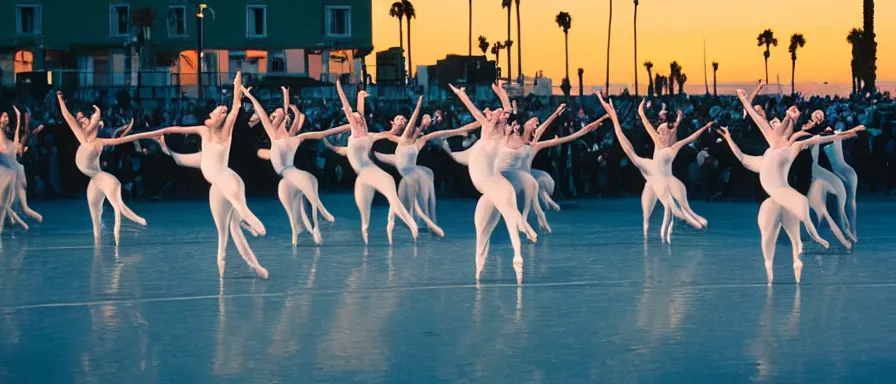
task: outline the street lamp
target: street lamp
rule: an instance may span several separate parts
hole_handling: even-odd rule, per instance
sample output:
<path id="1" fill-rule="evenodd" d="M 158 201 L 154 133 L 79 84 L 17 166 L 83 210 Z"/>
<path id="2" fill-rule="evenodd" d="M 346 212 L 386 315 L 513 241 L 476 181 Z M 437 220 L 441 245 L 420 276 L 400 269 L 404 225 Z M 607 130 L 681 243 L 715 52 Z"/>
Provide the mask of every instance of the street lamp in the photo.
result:
<path id="1" fill-rule="evenodd" d="M 202 101 L 202 69 L 204 60 L 203 43 L 204 12 L 207 8 L 211 13 L 214 20 L 214 11 L 205 4 L 198 4 L 199 9 L 196 14 L 197 20 L 197 35 L 198 39 L 197 54 L 197 79 L 198 99 Z"/>

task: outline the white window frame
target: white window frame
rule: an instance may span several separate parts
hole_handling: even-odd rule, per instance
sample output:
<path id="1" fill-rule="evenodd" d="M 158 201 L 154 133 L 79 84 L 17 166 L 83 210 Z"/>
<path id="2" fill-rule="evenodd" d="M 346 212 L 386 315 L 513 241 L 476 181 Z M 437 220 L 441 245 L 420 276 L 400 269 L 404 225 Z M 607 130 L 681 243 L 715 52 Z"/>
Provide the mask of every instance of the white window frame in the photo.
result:
<path id="1" fill-rule="evenodd" d="M 251 4 L 246 6 L 246 38 L 266 38 L 268 30 L 267 25 L 268 18 L 267 17 L 267 5 L 261 4 Z M 254 17 L 254 9 L 262 9 L 264 17 L 263 30 L 262 34 L 258 34 L 254 33 L 255 31 L 250 30 L 250 19 Z"/>
<path id="2" fill-rule="evenodd" d="M 42 6 L 38 4 L 16 4 L 16 11 L 15 15 L 16 19 L 16 35 L 38 35 L 42 34 Z M 29 33 L 24 32 L 22 23 L 21 10 L 24 8 L 34 8 L 34 31 Z"/>
<path id="3" fill-rule="evenodd" d="M 345 5 L 327 5 L 325 8 L 325 36 L 331 38 L 348 38 L 352 37 L 352 7 Z M 331 27 L 333 20 L 331 10 L 343 10 L 347 11 L 346 30 L 346 34 L 331 34 Z"/>
<path id="4" fill-rule="evenodd" d="M 110 37 L 127 37 L 130 35 L 130 31 L 126 31 L 123 33 L 117 30 L 118 25 L 117 12 L 112 12 L 119 8 L 123 7 L 127 9 L 127 14 L 128 22 L 130 23 L 131 12 L 131 8 L 129 3 L 119 2 L 114 2 L 109 4 L 109 29 Z"/>
<path id="5" fill-rule="evenodd" d="M 168 37 L 185 37 L 190 35 L 187 32 L 187 13 L 186 6 L 182 5 L 171 5 L 168 9 L 168 13 L 166 16 L 166 26 L 168 34 Z M 172 34 L 172 26 L 168 18 L 172 10 L 180 8 L 183 12 L 183 17 L 182 21 L 183 29 L 183 34 L 176 34 L 176 27 L 174 27 L 175 31 Z"/>

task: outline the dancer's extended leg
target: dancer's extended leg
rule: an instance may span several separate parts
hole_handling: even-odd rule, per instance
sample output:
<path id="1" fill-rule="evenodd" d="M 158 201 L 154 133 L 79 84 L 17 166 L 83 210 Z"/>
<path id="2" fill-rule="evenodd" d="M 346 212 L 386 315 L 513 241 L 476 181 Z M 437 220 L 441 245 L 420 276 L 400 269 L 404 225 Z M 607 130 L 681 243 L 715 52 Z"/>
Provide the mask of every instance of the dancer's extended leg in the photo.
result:
<path id="1" fill-rule="evenodd" d="M 521 218 L 522 216 L 522 223 L 525 227 L 524 233 L 535 232 L 534 230 L 528 222 L 529 209 L 531 208 L 529 204 L 530 199 L 525 195 L 528 188 L 528 180 L 524 179 L 523 172 L 509 170 L 511 171 L 502 171 L 501 174 L 512 186 L 514 190 L 514 197 L 517 201 L 522 203 Z M 520 210 L 520 206 L 516 206 L 516 210 Z"/>
<path id="2" fill-rule="evenodd" d="M 643 216 L 643 234 L 645 238 L 648 236 L 649 224 L 651 215 L 655 207 L 657 200 L 657 198 L 653 188 L 649 184 L 645 184 L 642 192 L 641 201 Z M 664 216 L 664 222 L 666 220 Z"/>
<path id="3" fill-rule="evenodd" d="M 802 252 L 802 242 L 800 238 L 800 221 L 794 216 L 785 210 L 781 210 L 780 214 L 781 224 L 791 241 L 792 246 L 794 275 L 797 283 L 799 283 L 801 279 L 801 272 L 803 265 L 802 261 L 800 259 L 800 255 Z"/>
<path id="4" fill-rule="evenodd" d="M 24 213 L 42 223 L 42 215 L 41 215 L 29 207 L 27 200 L 27 181 L 24 169 L 24 166 L 19 165 L 17 170 L 16 181 L 16 187 L 18 196 L 18 200 Z"/>
<path id="5" fill-rule="evenodd" d="M 322 206 L 318 196 L 316 185 L 310 178 L 305 175 L 307 172 L 301 171 L 295 168 L 287 168 L 282 173 L 283 178 L 291 183 L 303 195 L 307 198 L 311 206 L 311 219 L 313 223 L 313 227 L 309 227 L 317 245 L 322 243 L 319 227 L 318 214 L 318 207 Z M 301 204 L 301 197 L 299 197 L 299 204 Z M 303 215 L 303 220 L 307 219 Z"/>
<path id="6" fill-rule="evenodd" d="M 808 233 L 813 239 L 825 248 L 829 248 L 829 243 L 818 235 L 816 228 L 809 215 L 809 204 L 807 198 L 792 188 L 786 187 L 767 191 L 771 198 L 783 208 L 793 215 L 805 225 Z"/>
<path id="7" fill-rule="evenodd" d="M 669 190 L 675 200 L 680 206 L 684 214 L 688 215 L 695 221 L 699 223 L 704 227 L 708 224 L 707 220 L 693 211 L 689 205 L 686 187 L 680 180 L 673 176 L 667 178 Z"/>
<path id="8" fill-rule="evenodd" d="M 225 257 L 229 233 L 229 225 L 232 219 L 233 208 L 224 196 L 222 192 L 214 185 L 212 185 L 209 192 L 209 202 L 211 211 L 216 227 L 218 234 L 218 244 L 217 261 L 219 272 L 219 276 L 223 277 L 226 261 Z"/>
<path id="9" fill-rule="evenodd" d="M 296 202 L 298 195 L 297 190 L 291 185 L 289 181 L 282 178 L 278 186 L 278 197 L 286 212 L 290 223 L 291 233 L 292 245 L 296 247 L 298 240 L 298 235 L 306 228 L 299 222 L 295 212 Z"/>
<path id="10" fill-rule="evenodd" d="M 846 177 L 842 179 L 846 188 L 847 194 L 847 204 L 849 215 L 849 225 L 854 241 L 857 242 L 857 205 L 856 201 L 857 179 L 855 172 L 850 169 L 850 171 Z"/>
<path id="11" fill-rule="evenodd" d="M 773 269 L 773 262 L 775 254 L 776 242 L 781 226 L 781 215 L 782 209 L 775 201 L 769 198 L 764 201 L 760 207 L 758 217 L 758 224 L 761 234 L 761 245 L 765 268 L 767 273 L 767 280 L 770 285 L 773 281 L 774 276 Z"/>
<path id="12" fill-rule="evenodd" d="M 476 233 L 476 252 L 475 256 L 476 274 L 477 282 L 487 259 L 490 243 L 490 236 L 497 225 L 500 218 L 500 213 L 489 199 L 485 196 L 481 196 L 477 203 L 474 216 L 474 222 Z M 517 244 L 519 244 L 519 236 L 517 232 Z"/>
<path id="13" fill-rule="evenodd" d="M 268 271 L 260 265 L 256 257 L 249 246 L 247 241 L 240 228 L 240 224 L 241 219 L 236 212 L 231 212 L 230 229 L 230 233 L 241 256 L 247 263 L 257 274 L 262 279 L 266 280 L 268 277 Z"/>
<path id="14" fill-rule="evenodd" d="M 102 228 L 102 224 L 101 220 L 105 196 L 95 179 L 91 179 L 88 185 L 87 192 L 87 200 L 89 207 L 95 242 L 98 243 L 101 241 Z"/>
<path id="15" fill-rule="evenodd" d="M 543 202 L 549 210 L 560 211 L 560 206 L 552 199 L 551 195 L 553 194 L 555 187 L 555 182 L 551 176 L 547 172 L 537 169 L 533 169 L 530 171 L 539 183 L 540 197 Z"/>
<path id="16" fill-rule="evenodd" d="M 369 168 L 361 171 L 356 178 L 356 202 L 361 210 L 361 201 L 358 195 L 359 190 L 357 185 L 362 184 L 371 187 L 381 194 L 386 197 L 391 207 L 405 223 L 410 229 L 415 242 L 418 235 L 418 229 L 416 224 L 399 199 L 394 181 L 389 174 L 377 168 Z M 367 203 L 367 215 L 368 223 L 364 226 L 364 214 L 362 211 L 362 220 L 363 232 L 366 232 L 366 228 L 369 223 L 369 211 L 373 196 L 371 194 Z M 362 191 L 366 195 L 367 191 Z"/>
<path id="17" fill-rule="evenodd" d="M 822 218 L 826 220 L 835 236 L 847 249 L 851 249 L 852 245 L 844 236 L 839 227 L 834 221 L 827 209 L 827 196 L 828 192 L 834 193 L 833 189 L 828 183 L 821 179 L 815 179 L 812 183 L 808 192 L 807 197 L 809 205 L 818 217 L 819 224 Z"/>
<path id="18" fill-rule="evenodd" d="M 844 185 L 841 182 L 830 185 L 833 187 L 836 201 L 838 216 L 838 222 L 840 227 L 853 242 L 857 242 L 857 237 L 852 233 L 852 228 L 847 216 L 846 211 L 847 198 L 848 194 Z"/>
<path id="19" fill-rule="evenodd" d="M 221 172 L 215 179 L 213 184 L 215 185 L 222 195 L 230 204 L 235 211 L 239 213 L 240 217 L 257 233 L 263 237 L 266 233 L 265 228 L 261 222 L 249 209 L 246 202 L 245 193 L 245 186 L 241 178 L 235 172 L 228 168 L 224 168 Z"/>

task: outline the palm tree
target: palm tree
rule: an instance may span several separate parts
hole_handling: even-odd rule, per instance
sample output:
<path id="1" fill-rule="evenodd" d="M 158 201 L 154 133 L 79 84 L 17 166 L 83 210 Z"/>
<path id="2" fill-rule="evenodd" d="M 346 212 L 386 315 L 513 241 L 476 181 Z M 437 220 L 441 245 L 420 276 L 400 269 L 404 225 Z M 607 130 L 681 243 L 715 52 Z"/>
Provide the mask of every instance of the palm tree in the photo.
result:
<path id="1" fill-rule="evenodd" d="M 402 0 L 404 7 L 404 11 L 405 19 L 407 24 L 408 32 L 408 64 L 409 78 L 412 79 L 414 78 L 412 61 L 411 26 L 411 19 L 416 18 L 416 14 L 415 9 L 412 3 L 408 0 Z"/>
<path id="2" fill-rule="evenodd" d="M 605 95 L 609 97 L 609 87 L 610 65 L 610 44 L 611 40 L 612 20 L 612 9 L 613 1 L 611 0 L 609 2 L 609 10 L 608 29 L 607 56 L 606 72 L 605 91 Z"/>
<path id="3" fill-rule="evenodd" d="M 556 15 L 555 20 L 557 24 L 562 30 L 564 34 L 565 42 L 565 50 L 566 74 L 565 78 L 568 82 L 569 76 L 569 71 L 568 48 L 568 32 L 571 28 L 572 20 L 571 16 L 568 12 L 561 11 Z"/>
<path id="4" fill-rule="evenodd" d="M 654 89 L 656 93 L 657 97 L 662 97 L 666 85 L 665 84 L 665 80 L 666 78 L 658 73 L 655 76 L 654 85 Z"/>
<path id="5" fill-rule="evenodd" d="M 684 73 L 680 73 L 676 76 L 676 80 L 679 86 L 679 94 L 682 95 L 685 93 L 684 90 L 684 86 L 687 80 L 687 75 Z"/>
<path id="6" fill-rule="evenodd" d="M 799 48 L 803 47 L 807 43 L 803 35 L 798 33 L 796 33 L 791 36 L 789 47 L 788 50 L 791 54 L 792 66 L 792 94 L 796 95 L 795 94 L 795 69 L 797 57 L 796 53 Z"/>
<path id="7" fill-rule="evenodd" d="M 875 40 L 876 36 L 874 30 L 874 0 L 863 0 L 863 48 L 861 52 L 863 57 L 862 60 L 864 68 L 864 75 L 863 77 L 865 92 L 876 93 L 876 60 L 877 44 Z"/>
<path id="8" fill-rule="evenodd" d="M 667 83 L 669 88 L 667 93 L 671 96 L 674 96 L 675 92 L 674 91 L 674 85 L 677 78 L 681 73 L 681 67 L 677 61 L 670 62 L 670 73 Z"/>
<path id="9" fill-rule="evenodd" d="M 645 61 L 643 64 L 648 73 L 648 79 L 649 83 L 647 93 L 648 96 L 652 96 L 654 92 L 654 84 L 652 74 L 653 63 L 650 61 Z"/>
<path id="10" fill-rule="evenodd" d="M 757 38 L 758 46 L 765 46 L 764 56 L 765 64 L 765 71 L 766 83 L 770 82 L 769 81 L 768 70 L 768 60 L 770 56 L 770 46 L 778 46 L 778 40 L 774 36 L 772 29 L 767 29 L 759 34 Z"/>
<path id="11" fill-rule="evenodd" d="M 512 0 L 502 0 L 502 8 L 507 8 L 507 37 L 506 42 L 511 42 L 511 28 Z M 507 62 L 507 81 L 510 82 L 511 78 L 512 69 L 511 62 L 511 57 L 509 47 L 506 43 L 504 47 L 508 49 Z"/>
<path id="12" fill-rule="evenodd" d="M 718 97 L 717 90 L 717 81 L 716 83 L 717 78 L 716 75 L 719 67 L 719 63 L 714 61 L 712 64 L 713 72 L 713 83 L 714 81 L 713 92 L 714 96 Z"/>
<path id="13" fill-rule="evenodd" d="M 848 33 L 847 42 L 851 45 L 852 49 L 851 72 L 852 70 L 852 86 L 854 94 L 861 90 L 861 73 L 862 45 L 864 41 L 864 33 L 862 29 L 854 28 Z"/>
<path id="14" fill-rule="evenodd" d="M 581 103 L 584 96 L 584 92 L 583 79 L 584 69 L 582 68 L 578 68 L 577 72 L 578 76 L 579 92 L 579 102 Z"/>
<path id="15" fill-rule="evenodd" d="M 478 47 L 482 52 L 484 56 L 486 54 L 488 50 L 490 45 L 485 36 L 480 35 L 478 38 Z"/>
<path id="16" fill-rule="evenodd" d="M 637 50 L 637 12 L 639 4 L 639 0 L 634 0 L 634 48 L 635 80 L 635 96 L 638 96 L 639 92 L 638 81 L 638 71 L 637 67 L 638 63 Z M 650 95 L 650 85 L 647 93 Z"/>
<path id="17" fill-rule="evenodd" d="M 503 43 L 501 42 L 496 42 L 492 45 L 491 49 L 491 53 L 496 56 L 496 68 L 499 63 L 500 54 L 501 52 L 505 47 Z"/>
<path id="18" fill-rule="evenodd" d="M 517 29 L 517 42 L 518 64 L 518 73 L 519 83 L 521 87 L 523 85 L 524 77 L 522 69 L 521 41 L 521 27 L 520 4 L 520 0 L 515 0 L 516 9 Z"/>
<path id="19" fill-rule="evenodd" d="M 404 52 L 403 45 L 404 41 L 403 34 L 403 24 L 402 22 L 405 14 L 404 9 L 404 5 L 401 1 L 397 1 L 392 4 L 389 12 L 390 16 L 399 19 L 400 43 L 400 47 L 402 54 L 402 60 L 404 57 Z M 403 67 L 400 72 L 401 82 L 404 82 L 405 69 Z"/>
<path id="20" fill-rule="evenodd" d="M 472 10 L 473 0 L 469 0 L 469 9 L 468 7 L 469 13 L 468 11 L 469 15 L 468 32 L 469 30 L 468 39 L 468 46 L 469 44 L 468 52 L 468 56 L 472 56 Z M 484 50 L 483 53 L 485 53 Z"/>

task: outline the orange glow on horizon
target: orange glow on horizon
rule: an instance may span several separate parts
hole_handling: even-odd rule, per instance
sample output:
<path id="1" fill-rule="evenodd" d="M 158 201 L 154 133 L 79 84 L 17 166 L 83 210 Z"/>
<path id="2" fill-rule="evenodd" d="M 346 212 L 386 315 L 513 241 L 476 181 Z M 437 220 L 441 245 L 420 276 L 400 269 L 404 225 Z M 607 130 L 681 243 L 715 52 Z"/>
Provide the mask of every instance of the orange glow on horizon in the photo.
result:
<path id="1" fill-rule="evenodd" d="M 718 83 L 753 82 L 764 77 L 763 49 L 757 46 L 757 35 L 765 29 L 772 29 L 780 44 L 772 48 L 769 63 L 769 79 L 773 84 L 779 75 L 782 85 L 791 80 L 791 59 L 787 49 L 791 34 L 802 32 L 808 43 L 797 51 L 796 82 L 850 84 L 851 47 L 845 40 L 849 29 L 862 27 L 862 3 L 857 1 L 825 0 L 689 0 L 671 1 L 641 0 L 638 9 L 638 75 L 641 88 L 646 88 L 647 74 L 641 63 L 650 59 L 654 64 L 654 73 L 668 74 L 670 61 L 677 60 L 689 78 L 688 84 L 703 84 L 703 42 L 705 38 L 708 82 L 712 83 L 712 61 L 719 61 Z M 559 11 L 569 12 L 574 20 L 569 35 L 570 76 L 575 84 L 576 68 L 584 68 L 585 84 L 599 85 L 604 83 L 606 69 L 608 1 L 565 0 L 561 1 L 521 0 L 523 72 L 530 77 L 540 69 L 558 85 L 564 74 L 563 33 L 553 20 Z M 468 18 L 468 0 L 412 0 L 418 16 L 412 21 L 413 65 L 430 65 L 449 54 L 467 54 Z M 611 84 L 634 84 L 633 0 L 615 0 L 613 4 L 613 17 L 610 74 Z M 877 80 L 896 80 L 896 68 L 888 64 L 896 60 L 896 26 L 883 16 L 896 14 L 896 1 L 876 1 Z M 498 0 L 473 0 L 473 54 L 481 54 L 476 39 L 481 34 L 491 42 L 507 39 L 507 13 Z M 373 0 L 373 39 L 376 52 L 398 45 L 398 20 L 389 16 L 389 9 L 394 0 Z M 517 48 L 516 6 L 512 15 L 512 73 L 517 76 Z M 506 73 L 506 51 L 501 54 L 501 66 Z M 404 24 L 405 44 L 408 30 Z"/>

